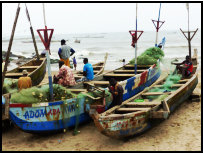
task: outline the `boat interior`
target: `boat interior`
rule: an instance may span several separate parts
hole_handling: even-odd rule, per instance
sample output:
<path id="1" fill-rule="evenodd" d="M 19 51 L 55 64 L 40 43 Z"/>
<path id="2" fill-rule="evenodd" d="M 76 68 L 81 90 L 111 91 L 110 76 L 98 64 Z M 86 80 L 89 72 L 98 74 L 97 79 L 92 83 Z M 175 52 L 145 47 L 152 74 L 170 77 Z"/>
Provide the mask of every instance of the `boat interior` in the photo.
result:
<path id="1" fill-rule="evenodd" d="M 25 70 L 27 70 L 28 74 L 29 77 L 29 73 L 30 74 L 41 66 L 44 62 L 46 58 L 40 58 L 39 60 L 35 59 L 33 61 L 33 59 L 22 65 L 17 67 L 17 68 L 14 69 L 6 72 L 6 78 L 18 79 L 19 77 L 23 76 L 23 75 L 22 71 Z"/>
<path id="2" fill-rule="evenodd" d="M 193 70 L 192 74 L 188 77 L 184 79 L 180 79 L 177 83 L 173 84 L 170 88 L 171 89 L 170 91 L 166 91 L 166 93 L 163 89 L 162 92 L 152 92 L 150 91 L 156 88 L 162 89 L 164 88 L 163 85 L 165 82 L 168 75 L 167 75 L 164 77 L 155 82 L 152 86 L 146 89 L 140 93 L 133 97 L 129 99 L 122 103 L 122 105 L 118 106 L 116 106 L 101 114 L 100 115 L 104 117 L 106 116 L 111 117 L 119 117 L 121 113 L 122 114 L 139 113 L 144 111 L 145 112 L 146 112 L 152 109 L 159 109 L 160 112 L 162 112 L 166 110 L 169 111 L 169 108 L 166 107 L 169 105 L 165 104 L 162 103 L 164 103 L 164 99 L 186 84 L 193 76 L 196 72 L 198 63 L 197 62 L 197 58 L 193 57 L 195 58 L 192 58 L 193 66 Z M 163 107 L 159 107 L 161 106 L 161 103 Z"/>

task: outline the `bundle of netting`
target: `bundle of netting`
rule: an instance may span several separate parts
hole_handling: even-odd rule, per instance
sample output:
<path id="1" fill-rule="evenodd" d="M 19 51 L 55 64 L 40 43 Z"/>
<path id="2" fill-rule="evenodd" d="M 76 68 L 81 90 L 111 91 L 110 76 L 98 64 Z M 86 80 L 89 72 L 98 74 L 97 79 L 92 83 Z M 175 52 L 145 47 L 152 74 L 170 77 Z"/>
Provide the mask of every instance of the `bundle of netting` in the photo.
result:
<path id="1" fill-rule="evenodd" d="M 156 64 L 158 59 L 162 60 L 163 56 L 164 58 L 164 53 L 160 48 L 156 47 L 152 47 L 150 48 L 149 48 L 143 52 L 140 56 L 137 57 L 137 65 L 149 65 Z M 133 65 L 135 64 L 135 59 L 136 58 L 132 59 L 129 63 Z"/>
<path id="2" fill-rule="evenodd" d="M 14 93 L 18 91 L 18 79 L 5 78 L 4 81 L 3 90 L 3 94 L 10 93 Z"/>
<path id="3" fill-rule="evenodd" d="M 151 92 L 169 92 L 177 90 L 177 88 L 175 87 L 173 87 L 173 85 L 179 83 L 177 82 L 181 79 L 181 75 L 179 74 L 173 74 L 171 73 L 166 79 L 165 83 L 161 86 L 160 87 L 154 88 L 148 91 Z M 148 99 L 152 100 L 156 99 L 157 100 L 164 100 L 168 95 L 169 94 L 164 94 L 160 96 L 147 96 Z"/>
<path id="4" fill-rule="evenodd" d="M 77 98 L 81 98 L 81 97 L 85 98 L 85 103 L 87 104 L 102 105 L 103 103 L 104 102 L 97 100 L 99 101 L 96 101 L 93 99 L 87 96 L 86 94 L 90 95 L 90 96 L 95 98 L 99 97 L 103 97 L 102 96 L 103 93 L 99 91 L 95 91 L 97 92 L 89 92 L 85 94 L 81 93 L 77 96 Z M 111 105 L 110 104 L 112 100 L 112 97 L 110 92 L 107 90 L 105 90 L 105 100 L 107 105 Z"/>
<path id="5" fill-rule="evenodd" d="M 35 87 L 24 89 L 16 93 L 13 93 L 11 96 L 11 103 L 24 103 L 24 104 L 48 102 L 50 101 L 50 90 L 49 85 L 43 85 L 40 87 Z M 60 85 L 56 84 L 53 84 L 53 95 L 54 101 L 63 100 L 72 98 L 76 97 L 76 94 L 73 93 L 64 87 Z"/>

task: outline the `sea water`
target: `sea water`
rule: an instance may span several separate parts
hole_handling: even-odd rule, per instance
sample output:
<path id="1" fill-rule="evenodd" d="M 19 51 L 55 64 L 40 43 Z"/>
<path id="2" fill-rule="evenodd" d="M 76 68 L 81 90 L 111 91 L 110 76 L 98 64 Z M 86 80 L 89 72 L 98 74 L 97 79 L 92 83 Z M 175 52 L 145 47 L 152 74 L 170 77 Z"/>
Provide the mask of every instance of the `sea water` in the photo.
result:
<path id="1" fill-rule="evenodd" d="M 74 55 L 78 64 L 77 69 L 82 71 L 83 63 L 83 58 L 89 58 L 89 63 L 94 64 L 98 62 L 103 61 L 106 53 L 108 53 L 108 56 L 105 68 L 105 70 L 111 70 L 119 67 L 123 65 L 122 60 L 125 59 L 126 63 L 135 57 L 135 48 L 131 47 L 131 42 L 132 38 L 128 31 L 125 32 L 105 33 L 97 33 L 75 34 L 53 34 L 52 41 L 50 47 L 51 54 L 49 58 L 55 59 L 59 59 L 58 52 L 59 47 L 60 49 L 60 40 L 63 39 L 67 40 L 66 44 L 73 48 L 76 52 L 71 58 L 71 60 Z M 184 60 L 185 56 L 189 54 L 188 47 L 188 42 L 184 36 L 181 31 L 160 31 L 158 37 L 159 42 L 161 42 L 162 38 L 165 37 L 166 41 L 164 49 L 165 57 L 165 61 L 173 58 L 181 58 Z M 13 42 L 11 51 L 13 54 L 20 55 L 27 57 L 32 57 L 33 54 L 35 54 L 35 51 L 31 35 L 25 36 L 15 36 Z M 156 35 L 155 31 L 145 31 L 141 36 L 137 44 L 137 57 L 148 48 L 155 46 L 155 39 Z M 201 65 L 201 31 L 197 31 L 196 35 L 194 37 L 191 42 L 192 48 L 192 56 L 193 54 L 193 50 L 196 48 L 198 52 L 198 60 Z M 2 50 L 7 52 L 9 41 L 9 37 L 2 36 Z M 38 35 L 35 34 L 38 49 L 40 54 L 44 49 L 44 47 Z M 52 64 L 51 69 L 53 71 L 58 71 L 58 64 Z M 11 69 L 15 67 L 12 63 L 7 69 Z M 77 39 L 80 40 L 80 43 L 73 42 Z"/>

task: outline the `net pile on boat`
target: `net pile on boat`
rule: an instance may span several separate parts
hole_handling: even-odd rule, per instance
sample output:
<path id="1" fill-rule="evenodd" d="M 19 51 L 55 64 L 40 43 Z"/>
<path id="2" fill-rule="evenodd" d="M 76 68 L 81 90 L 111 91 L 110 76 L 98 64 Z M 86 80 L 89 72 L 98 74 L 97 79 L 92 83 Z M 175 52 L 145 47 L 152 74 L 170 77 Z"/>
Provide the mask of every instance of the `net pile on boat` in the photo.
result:
<path id="1" fill-rule="evenodd" d="M 11 103 L 21 103 L 25 104 L 36 103 L 49 102 L 50 100 L 50 92 L 49 85 L 43 85 L 40 87 L 34 87 L 26 89 L 22 89 L 21 91 L 14 93 L 11 96 Z M 54 100 L 56 101 L 64 99 L 68 99 L 76 97 L 76 94 L 73 93 L 66 88 L 62 86 L 57 84 L 53 84 L 53 88 Z"/>
<path id="2" fill-rule="evenodd" d="M 177 90 L 177 88 L 175 87 L 173 87 L 173 85 L 179 83 L 177 82 L 181 79 L 181 75 L 179 74 L 175 74 L 171 73 L 166 79 L 165 83 L 162 86 L 154 88 L 148 91 L 151 92 L 169 92 Z M 158 100 L 163 100 L 168 96 L 170 95 L 164 94 L 163 95 L 157 96 L 147 96 L 148 99 L 155 100 L 155 99 Z"/>
<path id="3" fill-rule="evenodd" d="M 18 91 L 18 79 L 5 78 L 4 81 L 3 90 L 3 94 L 10 93 L 14 93 Z"/>
<path id="4" fill-rule="evenodd" d="M 140 56 L 137 57 L 137 65 L 149 65 L 156 64 L 158 59 L 162 60 L 163 56 L 164 58 L 164 54 L 163 50 L 159 49 L 161 48 L 156 47 L 152 47 L 150 48 L 149 48 L 143 52 Z M 135 64 L 135 58 L 133 58 L 129 63 L 133 65 Z"/>

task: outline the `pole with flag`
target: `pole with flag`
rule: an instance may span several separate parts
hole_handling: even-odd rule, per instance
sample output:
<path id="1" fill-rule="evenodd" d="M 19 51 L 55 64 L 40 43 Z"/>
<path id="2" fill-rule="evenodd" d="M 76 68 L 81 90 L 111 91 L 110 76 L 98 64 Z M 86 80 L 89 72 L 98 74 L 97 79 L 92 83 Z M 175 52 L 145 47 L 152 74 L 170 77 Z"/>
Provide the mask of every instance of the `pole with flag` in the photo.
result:
<path id="1" fill-rule="evenodd" d="M 135 70 L 135 74 L 137 74 L 137 49 L 138 51 L 137 42 L 138 40 L 144 31 L 138 31 L 137 28 L 137 16 L 138 6 L 136 2 L 136 30 L 130 30 L 129 33 L 131 34 L 132 38 L 132 42 L 131 47 L 132 45 L 135 49 L 135 66 L 134 64 L 135 68 L 134 67 Z M 138 37 L 138 32 L 140 32 L 140 34 Z"/>
<path id="2" fill-rule="evenodd" d="M 43 11 L 44 19 L 45 29 L 38 29 L 37 31 L 41 40 L 43 43 L 45 47 L 46 53 L 47 62 L 48 74 L 49 83 L 50 93 L 50 98 L 52 102 L 53 99 L 53 88 L 52 77 L 51 72 L 50 57 L 50 46 L 51 38 L 53 34 L 54 29 L 47 29 L 46 21 L 45 16 L 45 8 L 43 3 Z M 44 40 L 43 38 L 40 32 L 40 31 L 44 32 Z M 49 37 L 48 35 L 48 31 L 51 31 Z"/>
<path id="3" fill-rule="evenodd" d="M 158 38 L 158 32 L 161 27 L 165 21 L 160 21 L 160 16 L 161 6 L 161 2 L 160 4 L 159 11 L 158 20 L 152 20 L 153 23 L 156 29 L 156 34 L 155 45 L 157 48 Z M 157 22 L 156 26 L 155 23 L 155 22 Z M 160 25 L 160 23 L 161 23 L 161 24 Z"/>
<path id="4" fill-rule="evenodd" d="M 189 28 L 189 3 L 186 3 L 186 7 L 188 12 L 188 31 L 184 31 L 180 28 L 181 31 L 185 37 L 188 41 L 189 53 L 190 59 L 191 57 L 191 41 L 194 36 L 196 33 L 198 29 L 197 27 L 196 31 L 190 31 Z M 195 32 L 194 33 L 191 38 L 190 34 L 191 32 Z M 184 34 L 187 33 L 188 33 L 188 37 Z"/>

